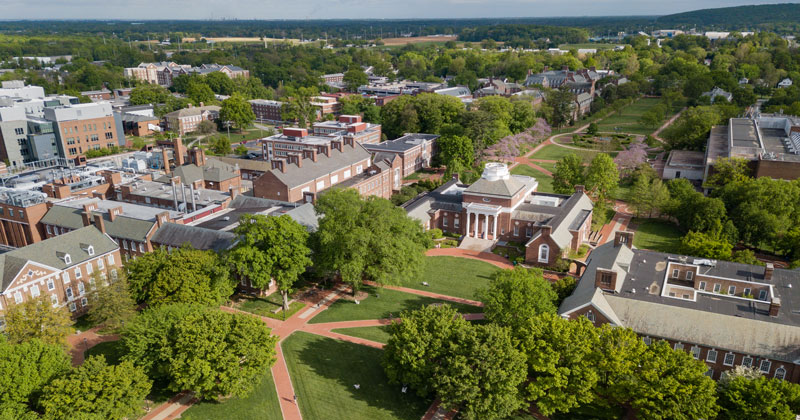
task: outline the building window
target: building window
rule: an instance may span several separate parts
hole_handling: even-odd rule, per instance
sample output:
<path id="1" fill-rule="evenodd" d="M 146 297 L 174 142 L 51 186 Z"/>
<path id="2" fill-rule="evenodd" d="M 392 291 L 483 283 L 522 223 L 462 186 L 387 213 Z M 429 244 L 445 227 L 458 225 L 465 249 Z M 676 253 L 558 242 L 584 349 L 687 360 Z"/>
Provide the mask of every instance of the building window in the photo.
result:
<path id="1" fill-rule="evenodd" d="M 649 346 L 651 343 L 651 338 L 649 337 L 643 337 L 643 342 L 647 345 Z"/>
<path id="2" fill-rule="evenodd" d="M 678 269 L 674 269 L 672 273 L 672 277 L 674 278 L 678 278 L 679 276 L 679 271 Z"/>
<path id="3" fill-rule="evenodd" d="M 760 372 L 764 373 L 765 374 L 769 373 L 771 366 L 771 362 L 768 360 L 762 360 L 759 367 Z"/>
<path id="4" fill-rule="evenodd" d="M 85 296 L 84 298 L 82 298 L 80 302 L 81 302 L 82 307 L 83 307 L 87 306 L 88 302 L 88 300 Z"/>
<path id="5" fill-rule="evenodd" d="M 72 301 L 69 305 L 69 308 L 70 312 L 75 312 L 77 308 L 76 309 L 76 304 L 73 302 Z"/>
<path id="6" fill-rule="evenodd" d="M 549 260 L 549 246 L 546 244 L 542 244 L 539 248 L 539 252 L 538 261 L 542 263 L 547 263 Z"/>
<path id="7" fill-rule="evenodd" d="M 728 294 L 731 295 L 735 295 L 736 287 L 734 286 L 729 286 L 728 290 Z"/>
<path id="8" fill-rule="evenodd" d="M 38 286 L 36 285 L 35 285 L 31 287 L 30 291 L 32 298 L 36 298 L 40 295 L 40 291 Z"/>
<path id="9" fill-rule="evenodd" d="M 752 366 L 753 358 L 749 356 L 745 356 L 742 360 L 742 361 L 741 365 L 749 368 L 750 367 Z"/>
<path id="10" fill-rule="evenodd" d="M 767 291 L 766 289 L 762 289 L 759 293 L 759 300 L 765 301 L 766 299 L 767 301 Z"/>
<path id="11" fill-rule="evenodd" d="M 51 278 L 47 280 L 47 285 L 48 291 L 51 291 L 55 289 L 55 284 L 53 279 Z"/>
<path id="12" fill-rule="evenodd" d="M 519 228 L 518 226 L 514 226 L 513 232 L 513 236 L 519 236 Z"/>
<path id="13" fill-rule="evenodd" d="M 443 227 L 447 227 L 448 225 L 448 219 L 449 218 L 445 217 L 442 219 L 442 223 Z"/>
<path id="14" fill-rule="evenodd" d="M 142 253 L 146 252 L 145 251 L 144 247 L 144 243 L 139 243 L 139 251 Z"/>
<path id="15" fill-rule="evenodd" d="M 743 294 L 744 297 L 747 297 L 751 295 L 751 289 L 749 288 L 745 288 Z"/>
<path id="16" fill-rule="evenodd" d="M 65 254 L 64 257 L 64 262 L 67 264 L 71 264 L 71 256 L 69 254 Z"/>
<path id="17" fill-rule="evenodd" d="M 51 227 L 50 225 L 46 225 L 46 231 L 48 235 L 51 234 L 52 234 Z"/>
<path id="18" fill-rule="evenodd" d="M 319 180 L 316 184 L 316 188 L 317 190 L 321 190 L 324 189 L 325 185 L 324 180 L 320 181 Z"/>
<path id="19" fill-rule="evenodd" d="M 58 296 L 55 294 L 50 294 L 51 302 L 54 307 L 58 305 Z"/>
<path id="20" fill-rule="evenodd" d="M 730 353 L 726 353 L 724 358 L 723 363 L 726 366 L 733 366 L 735 361 L 735 355 L 736 354 L 728 352 Z"/>
<path id="21" fill-rule="evenodd" d="M 712 377 L 713 379 L 714 370 L 711 368 L 710 368 L 706 371 L 705 376 Z"/>
<path id="22" fill-rule="evenodd" d="M 586 313 L 586 318 L 593 323 L 595 322 L 595 316 L 593 312 L 591 310 Z"/>
<path id="23" fill-rule="evenodd" d="M 71 287 L 67 287 L 65 291 L 66 296 L 68 300 L 72 300 L 74 295 Z"/>
<path id="24" fill-rule="evenodd" d="M 97 265 L 99 270 L 103 270 L 104 268 L 104 262 L 102 258 L 101 258 L 97 260 Z"/>
<path id="25" fill-rule="evenodd" d="M 64 271 L 66 272 L 62 272 L 61 278 L 63 283 L 68 283 L 70 280 L 68 272 Z"/>
<path id="26" fill-rule="evenodd" d="M 783 366 L 781 366 L 775 371 L 774 376 L 774 378 L 780 380 L 785 380 L 786 370 Z"/>
<path id="27" fill-rule="evenodd" d="M 111 272 L 112 281 L 113 280 L 117 280 L 118 274 L 116 269 L 112 269 Z"/>
<path id="28" fill-rule="evenodd" d="M 93 256 L 94 254 L 94 250 L 93 246 L 89 245 L 87 248 L 87 252 L 89 256 Z"/>
<path id="29" fill-rule="evenodd" d="M 83 295 L 85 292 L 85 287 L 83 283 L 81 282 L 79 282 L 77 288 L 78 286 L 79 295 Z"/>
<path id="30" fill-rule="evenodd" d="M 338 182 L 338 175 L 332 175 L 330 179 L 330 181 L 331 185 L 332 185 Z"/>
<path id="31" fill-rule="evenodd" d="M 460 222 L 459 218 L 455 218 L 454 221 L 454 226 L 455 228 L 459 228 L 460 226 Z"/>
<path id="32" fill-rule="evenodd" d="M 19 304 L 22 303 L 23 299 L 22 293 L 20 291 L 16 291 L 14 294 L 15 303 Z"/>
<path id="33" fill-rule="evenodd" d="M 350 178 L 351 176 L 351 171 L 352 170 L 348 169 L 343 172 L 343 178 L 346 179 Z"/>
<path id="34" fill-rule="evenodd" d="M 79 266 L 75 270 L 75 278 L 78 279 L 82 278 L 82 272 Z"/>
<path id="35" fill-rule="evenodd" d="M 687 281 L 691 281 L 693 278 L 693 272 L 691 271 L 687 271 L 686 274 L 686 279 Z"/>
<path id="36" fill-rule="evenodd" d="M 530 228 L 526 228 L 526 237 L 531 237 L 532 235 L 532 229 Z"/>
<path id="37" fill-rule="evenodd" d="M 721 290 L 721 284 L 714 284 L 714 285 L 713 289 L 714 293 L 719 293 Z"/>
<path id="38" fill-rule="evenodd" d="M 93 268 L 91 264 L 92 263 L 87 263 L 86 266 L 87 275 L 91 276 L 92 272 L 93 272 Z"/>
<path id="39" fill-rule="evenodd" d="M 684 346 L 682 343 L 675 343 L 674 347 L 674 350 L 683 350 Z"/>
<path id="40" fill-rule="evenodd" d="M 108 264 L 110 265 L 114 265 L 114 256 L 112 255 L 110 255 L 106 258 L 108 258 Z"/>
<path id="41" fill-rule="evenodd" d="M 717 358 L 717 351 L 715 350 L 710 350 L 707 352 L 706 361 L 711 363 L 715 363 Z"/>
<path id="42" fill-rule="evenodd" d="M 695 345 L 696 346 L 692 346 L 691 351 L 691 353 L 694 359 L 699 359 L 700 354 L 701 350 L 700 347 Z"/>

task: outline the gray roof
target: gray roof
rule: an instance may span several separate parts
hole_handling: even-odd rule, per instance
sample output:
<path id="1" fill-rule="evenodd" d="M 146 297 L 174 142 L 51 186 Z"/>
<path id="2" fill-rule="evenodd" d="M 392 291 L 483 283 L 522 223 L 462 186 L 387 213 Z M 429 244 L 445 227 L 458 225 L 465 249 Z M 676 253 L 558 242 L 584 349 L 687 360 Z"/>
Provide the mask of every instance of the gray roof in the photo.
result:
<path id="1" fill-rule="evenodd" d="M 228 206 L 227 210 L 222 212 L 217 216 L 209 220 L 206 220 L 196 226 L 209 229 L 218 230 L 230 230 L 236 227 L 240 218 L 244 214 L 266 214 L 276 216 L 287 214 L 294 220 L 304 226 L 310 231 L 315 231 L 318 227 L 318 218 L 311 203 L 300 204 L 242 195 L 238 195 Z"/>
<path id="2" fill-rule="evenodd" d="M 586 194 L 576 192 L 561 204 L 562 210 L 546 224 L 552 227 L 551 236 L 561 249 L 565 249 L 569 247 L 573 237 L 571 230 L 576 230 L 584 220 L 588 217 L 587 210 L 590 214 L 593 208 L 593 203 Z"/>
<path id="3" fill-rule="evenodd" d="M 314 162 L 310 159 L 302 159 L 302 168 L 296 165 L 288 162 L 284 162 L 286 173 L 276 168 L 269 171 L 290 189 L 312 181 L 318 178 L 342 169 L 347 168 L 363 160 L 370 158 L 370 154 L 360 143 L 352 147 L 348 145 L 343 145 L 341 153 L 338 149 L 330 149 L 330 156 L 320 153 L 317 154 L 318 162 Z"/>
<path id="4" fill-rule="evenodd" d="M 192 164 L 188 164 L 177 167 L 170 173 L 155 180 L 158 182 L 169 183 L 172 178 L 176 176 L 180 176 L 181 182 L 185 184 L 189 184 L 199 180 L 215 182 L 222 182 L 238 176 L 237 174 L 217 163 L 212 163 L 202 167 Z"/>
<path id="5" fill-rule="evenodd" d="M 110 237 L 139 241 L 145 241 L 148 234 L 156 223 L 156 220 L 144 220 L 126 216 L 124 213 L 115 217 L 115 221 L 111 221 L 108 212 L 102 214 L 106 231 Z M 64 206 L 56 205 L 50 209 L 41 220 L 41 223 L 74 230 L 84 228 L 82 213 L 84 209 Z M 94 223 L 93 214 L 90 222 Z"/>
<path id="6" fill-rule="evenodd" d="M 208 106 L 186 108 L 171 112 L 163 116 L 167 118 L 176 117 L 183 117 L 201 115 L 205 111 L 207 111 L 215 113 L 219 113 L 221 108 L 219 106 L 211 105 L 206 105 Z"/>
<path id="7" fill-rule="evenodd" d="M 196 226 L 192 226 L 173 223 L 166 223 L 159 228 L 150 240 L 155 244 L 165 246 L 180 247 L 187 243 L 196 249 L 217 251 L 218 252 L 229 249 L 235 244 L 237 236 L 233 233 L 214 230 Z"/>
<path id="8" fill-rule="evenodd" d="M 452 179 L 432 191 L 421 195 L 403 204 L 403 207 L 409 216 L 426 224 L 430 219 L 430 215 L 428 213 L 432 210 L 439 209 L 458 212 L 462 212 L 462 196 L 461 192 L 467 186 L 460 185 L 456 179 Z"/>
<path id="9" fill-rule="evenodd" d="M 508 197 L 512 197 L 520 191 L 528 186 L 528 182 L 535 179 L 526 176 L 512 175 L 507 179 L 503 179 L 492 181 L 482 178 L 472 184 L 466 189 L 465 193 L 472 194 L 482 194 Z"/>
<path id="10" fill-rule="evenodd" d="M 26 263 L 30 261 L 51 267 L 60 270 L 79 264 L 89 259 L 118 249 L 117 243 L 94 227 L 88 226 L 39 242 L 0 255 L 0 269 L 3 273 L 2 284 L 2 290 L 5 291 Z M 94 256 L 89 255 L 84 245 L 91 245 L 94 250 Z M 67 264 L 62 257 L 66 254 L 70 255 L 71 263 Z"/>
<path id="11" fill-rule="evenodd" d="M 441 136 L 434 134 L 410 133 L 406 133 L 402 137 L 392 140 L 385 141 L 377 144 L 364 144 L 364 147 L 368 150 L 372 152 L 386 151 L 391 152 L 401 152 L 406 151 L 427 142 L 434 141 Z"/>

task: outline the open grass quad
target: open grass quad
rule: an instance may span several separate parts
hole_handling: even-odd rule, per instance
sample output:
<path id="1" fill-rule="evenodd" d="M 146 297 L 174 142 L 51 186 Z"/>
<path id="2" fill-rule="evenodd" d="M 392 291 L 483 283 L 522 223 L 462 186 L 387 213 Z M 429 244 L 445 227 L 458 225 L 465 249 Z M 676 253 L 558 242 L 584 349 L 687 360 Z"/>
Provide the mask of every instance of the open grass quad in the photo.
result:
<path id="1" fill-rule="evenodd" d="M 665 220 L 653 219 L 636 218 L 632 220 L 631 224 L 636 226 L 636 232 L 634 236 L 634 246 L 638 248 L 669 253 L 678 253 L 683 234 L 677 226 L 673 223 Z"/>
<path id="2" fill-rule="evenodd" d="M 615 132 L 646 135 L 654 132 L 659 127 L 646 126 L 639 121 L 644 113 L 661 103 L 661 99 L 657 98 L 641 98 L 606 118 L 603 119 L 598 122 L 598 128 L 600 132 L 611 133 Z M 672 113 L 668 113 L 667 118 L 671 117 Z"/>
<path id="3" fill-rule="evenodd" d="M 517 175 L 521 175 L 533 177 L 537 180 L 538 183 L 537 192 L 552 193 L 553 191 L 553 181 L 552 177 L 527 165 L 523 163 L 521 163 L 513 168 L 512 167 L 511 173 Z"/>

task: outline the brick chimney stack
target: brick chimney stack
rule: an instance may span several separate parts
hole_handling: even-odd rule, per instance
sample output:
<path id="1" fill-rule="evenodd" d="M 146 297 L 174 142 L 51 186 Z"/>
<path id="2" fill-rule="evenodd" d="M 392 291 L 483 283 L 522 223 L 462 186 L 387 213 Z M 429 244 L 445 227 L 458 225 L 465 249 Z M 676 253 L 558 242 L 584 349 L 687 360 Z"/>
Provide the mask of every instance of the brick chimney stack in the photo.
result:
<path id="1" fill-rule="evenodd" d="M 626 246 L 630 249 L 632 247 L 633 237 L 633 232 L 625 231 L 616 231 L 614 239 L 614 248 L 622 245 Z"/>
<path id="2" fill-rule="evenodd" d="M 585 186 L 583 185 L 575 185 L 574 188 L 576 193 L 585 193 Z"/>
<path id="3" fill-rule="evenodd" d="M 95 227 L 105 234 L 106 232 L 103 216 L 102 214 L 95 214 L 94 217 L 94 221 Z"/>
<path id="4" fill-rule="evenodd" d="M 781 306 L 781 301 L 779 297 L 774 297 L 771 302 L 769 306 L 769 316 L 773 317 L 777 317 Z"/>
<path id="5" fill-rule="evenodd" d="M 114 221 L 118 216 L 122 214 L 123 210 L 122 211 L 122 206 L 119 206 L 111 208 L 108 211 L 110 221 Z"/>
<path id="6" fill-rule="evenodd" d="M 166 174 L 170 174 L 171 170 L 169 162 L 169 158 L 167 149 L 163 148 L 162 149 L 161 151 L 162 155 L 162 159 L 164 166 L 164 171 Z"/>
<path id="7" fill-rule="evenodd" d="M 767 281 L 771 280 L 774 270 L 774 264 L 772 263 L 766 263 L 764 270 L 764 280 Z"/>

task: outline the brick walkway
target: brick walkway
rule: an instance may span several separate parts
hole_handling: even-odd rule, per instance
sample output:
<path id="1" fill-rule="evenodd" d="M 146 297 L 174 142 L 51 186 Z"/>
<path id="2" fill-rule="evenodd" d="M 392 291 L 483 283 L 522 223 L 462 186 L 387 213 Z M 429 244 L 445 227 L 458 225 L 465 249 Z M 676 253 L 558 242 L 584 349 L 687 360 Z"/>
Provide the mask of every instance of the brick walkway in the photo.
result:
<path id="1" fill-rule="evenodd" d="M 495 254 L 486 252 L 479 252 L 456 248 L 435 248 L 427 251 L 426 256 L 448 256 L 472 259 L 483 261 L 494 265 L 502 269 L 513 269 L 514 266 L 505 258 Z"/>
<path id="2" fill-rule="evenodd" d="M 96 332 L 100 331 L 100 327 L 96 327 L 78 334 L 73 334 L 67 337 L 67 341 L 70 348 L 70 355 L 73 366 L 80 366 L 84 361 L 85 355 L 85 351 L 100 343 L 119 340 L 121 336 L 114 334 L 104 335 L 100 335 Z"/>

